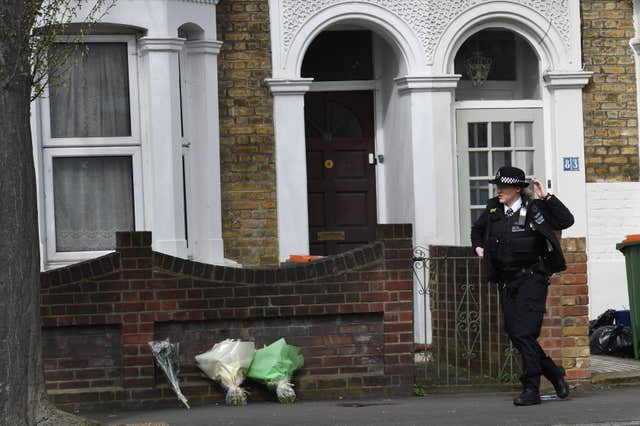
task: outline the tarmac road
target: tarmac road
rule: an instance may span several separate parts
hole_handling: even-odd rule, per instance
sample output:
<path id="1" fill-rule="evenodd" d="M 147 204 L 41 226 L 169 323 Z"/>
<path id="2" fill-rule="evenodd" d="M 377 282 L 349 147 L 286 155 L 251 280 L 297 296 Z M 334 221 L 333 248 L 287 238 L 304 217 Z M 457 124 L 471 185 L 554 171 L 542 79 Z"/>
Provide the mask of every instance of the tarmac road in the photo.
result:
<path id="1" fill-rule="evenodd" d="M 78 413 L 84 416 L 111 425 L 152 422 L 163 422 L 173 426 L 242 425 L 285 425 L 289 426 L 308 425 L 470 425 L 478 426 L 523 425 L 640 426 L 640 387 L 619 387 L 605 390 L 575 390 L 569 399 L 543 401 L 541 405 L 528 407 L 515 407 L 512 403 L 513 394 L 507 393 L 441 395 L 396 399 L 297 402 L 291 405 L 265 402 L 250 403 L 243 407 L 214 406 L 194 408 L 188 411 L 183 409 L 168 409 L 144 411 L 89 413 Z"/>

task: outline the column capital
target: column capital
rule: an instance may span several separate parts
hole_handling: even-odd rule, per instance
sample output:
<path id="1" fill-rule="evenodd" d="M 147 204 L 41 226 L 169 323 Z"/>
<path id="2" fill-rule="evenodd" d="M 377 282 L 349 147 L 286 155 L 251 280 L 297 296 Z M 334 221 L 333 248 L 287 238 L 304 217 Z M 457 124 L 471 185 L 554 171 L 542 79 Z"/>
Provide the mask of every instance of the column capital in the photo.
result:
<path id="1" fill-rule="evenodd" d="M 142 53 L 146 53 L 152 51 L 174 51 L 176 52 L 182 50 L 185 43 L 185 39 L 181 38 L 155 38 L 143 37 L 138 40 L 139 49 Z"/>
<path id="2" fill-rule="evenodd" d="M 588 83 L 594 72 L 581 70 L 579 71 L 547 71 L 543 76 L 546 86 L 550 89 L 581 89 Z"/>
<path id="3" fill-rule="evenodd" d="M 400 77 L 395 79 L 397 85 L 399 93 L 414 92 L 452 91 L 456 88 L 461 76 L 460 74 L 450 74 L 448 75 L 409 76 Z"/>
<path id="4" fill-rule="evenodd" d="M 194 40 L 190 41 L 186 41 L 184 44 L 188 55 L 195 54 L 205 54 L 218 55 L 223 45 L 223 41 L 211 40 Z"/>
<path id="5" fill-rule="evenodd" d="M 270 89 L 274 96 L 281 95 L 304 95 L 310 88 L 313 78 L 284 79 L 278 79 L 270 78 L 265 80 L 265 82 Z"/>

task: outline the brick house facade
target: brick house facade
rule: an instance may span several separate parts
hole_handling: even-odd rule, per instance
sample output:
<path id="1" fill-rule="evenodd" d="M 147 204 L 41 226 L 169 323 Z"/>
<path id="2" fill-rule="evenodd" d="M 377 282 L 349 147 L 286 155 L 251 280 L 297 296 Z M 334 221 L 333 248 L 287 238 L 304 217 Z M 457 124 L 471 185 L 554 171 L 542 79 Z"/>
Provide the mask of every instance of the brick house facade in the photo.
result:
<path id="1" fill-rule="evenodd" d="M 640 13 L 636 0 L 594 0 L 420 1 L 408 9 L 403 2 L 357 1 L 159 0 L 158 10 L 166 19 L 151 19 L 145 0 L 118 3 L 109 14 L 110 25 L 84 41 L 93 45 L 119 45 L 122 74 L 129 77 L 129 133 L 95 139 L 85 136 L 56 137 L 50 129 L 57 105 L 44 98 L 35 102 L 33 125 L 39 192 L 43 269 L 65 268 L 44 274 L 44 319 L 52 329 L 49 379 L 62 404 L 83 403 L 65 395 L 75 379 L 88 387 L 130 387 L 140 394 L 119 389 L 87 397 L 92 401 L 132 401 L 136 396 L 170 398 L 166 391 L 145 389 L 155 383 L 150 360 L 140 347 L 157 332 L 155 321 L 164 322 L 161 334 L 197 333 L 197 329 L 176 329 L 170 321 L 203 321 L 223 304 L 249 303 L 223 312 L 224 326 L 255 337 L 257 328 L 236 324 L 241 319 L 260 317 L 260 328 L 295 327 L 315 303 L 329 316 L 362 309 L 365 316 L 348 325 L 362 328 L 403 352 L 378 361 L 391 373 L 407 363 L 412 342 L 426 342 L 431 331 L 424 322 L 426 306 L 405 287 L 410 278 L 386 266 L 408 261 L 411 246 L 467 246 L 470 222 L 491 192 L 486 181 L 500 164 L 510 162 L 543 179 L 576 215 L 576 224 L 564 233 L 570 269 L 554 280 L 543 342 L 579 380 L 589 376 L 587 321 L 605 308 L 627 306 L 623 259 L 613 246 L 628 233 L 637 232 L 640 204 L 637 117 L 637 64 L 639 47 L 634 20 Z M 166 271 L 179 264 L 219 271 L 234 277 L 205 278 L 231 287 L 264 268 L 274 271 L 290 254 L 308 254 L 325 240 L 349 250 L 349 227 L 359 225 L 360 214 L 347 214 L 363 207 L 376 219 L 367 226 L 412 224 L 412 237 L 402 234 L 402 259 L 360 266 L 402 276 L 392 296 L 378 290 L 387 280 L 359 271 L 354 279 L 365 287 L 362 305 L 335 295 L 337 302 L 308 303 L 303 294 L 277 296 L 292 302 L 291 323 L 271 324 L 274 313 L 257 301 L 217 301 L 197 285 L 192 271 Z M 118 177 L 127 191 L 127 205 L 103 205 L 99 185 L 82 194 L 91 211 L 111 212 L 98 228 L 63 229 L 61 205 L 80 206 L 65 159 L 73 158 L 88 168 L 109 156 L 120 165 L 107 164 L 109 181 Z M 103 273 L 75 276 L 73 263 L 106 255 L 110 262 L 121 254 L 111 254 L 116 226 L 153 233 L 141 265 L 111 264 L 123 289 L 111 288 Z M 345 166 L 332 154 L 356 151 L 324 144 L 321 154 L 311 148 L 312 142 L 322 145 L 327 132 L 311 142 L 310 95 L 325 96 L 322 114 L 338 111 L 352 140 L 371 135 L 371 147 L 357 152 Z M 63 371 L 56 342 L 72 342 L 85 332 L 109 358 L 125 360 L 101 371 Z M 310 374 L 337 376 L 313 382 L 306 391 L 336 388 L 406 386 L 408 378 L 340 379 L 347 366 L 318 365 Z M 478 87 L 464 63 L 488 59 L 474 56 L 471 40 L 490 54 L 492 44 L 514 53 L 502 64 L 493 56 L 494 70 Z M 369 53 L 344 69 L 368 68 L 356 77 L 315 78 L 358 49 Z M 59 242 L 72 233 L 101 234 L 101 246 L 65 248 Z M 331 34 L 342 31 L 367 39 L 366 48 L 350 47 L 348 38 L 331 45 Z M 214 389 L 197 381 L 191 371 L 201 403 L 217 399 Z M 331 55 L 331 63 L 304 67 L 308 51 Z M 402 312 L 388 329 L 386 309 L 397 301 L 388 298 L 402 298 Z M 338 177 L 351 183 L 368 177 L 366 188 L 336 190 Z M 166 274 L 172 288 L 156 288 L 148 274 Z M 61 283 L 80 287 L 56 297 L 47 292 Z M 317 177 L 328 176 L 322 193 L 310 186 Z M 324 197 L 334 203 L 319 216 L 314 214 Z M 130 312 L 140 307 L 150 314 L 144 320 Z M 361 91 L 371 95 L 362 102 L 350 103 Z M 117 213 L 128 221 L 112 224 L 108 218 Z M 328 329 L 337 330 L 337 317 L 326 319 Z M 79 330 L 62 327 L 92 325 L 100 330 Z M 366 116 L 369 121 L 355 130 L 352 124 Z M 82 265 L 99 268 L 105 257 Z M 350 279 L 347 272 L 324 283 Z M 338 224 L 321 228 L 329 218 Z M 170 265 L 154 263 L 166 256 Z M 414 340 L 407 338 L 412 323 Z M 124 346 L 111 345 L 120 338 Z"/>

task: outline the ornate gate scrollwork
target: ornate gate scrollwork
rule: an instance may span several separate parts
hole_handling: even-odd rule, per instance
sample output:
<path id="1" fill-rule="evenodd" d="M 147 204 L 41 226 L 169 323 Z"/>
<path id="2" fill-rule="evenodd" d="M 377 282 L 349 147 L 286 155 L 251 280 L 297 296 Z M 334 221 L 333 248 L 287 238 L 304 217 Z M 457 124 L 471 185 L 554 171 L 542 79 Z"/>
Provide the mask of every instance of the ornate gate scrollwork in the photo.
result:
<path id="1" fill-rule="evenodd" d="M 482 265 L 480 259 L 469 254 L 467 247 L 432 247 L 431 252 L 423 247 L 415 247 L 413 253 L 413 270 L 417 293 L 422 296 L 425 308 L 424 317 L 426 343 L 424 353 L 419 362 L 424 371 L 424 380 L 427 385 L 460 385 L 516 382 L 519 358 L 504 332 L 497 286 L 488 283 L 482 274 Z"/>

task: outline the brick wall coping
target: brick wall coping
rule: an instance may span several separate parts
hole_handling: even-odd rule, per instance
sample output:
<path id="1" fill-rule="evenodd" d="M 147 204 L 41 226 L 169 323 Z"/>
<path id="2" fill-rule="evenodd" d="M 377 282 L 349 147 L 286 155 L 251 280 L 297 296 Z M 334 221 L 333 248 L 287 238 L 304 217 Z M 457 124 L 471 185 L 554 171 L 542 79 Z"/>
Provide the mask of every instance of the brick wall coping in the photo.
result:
<path id="1" fill-rule="evenodd" d="M 116 251 L 100 257 L 75 264 L 42 272 L 41 277 L 45 287 L 74 283 L 86 279 L 90 279 L 117 272 L 121 266 L 122 258 L 147 256 L 152 255 L 153 266 L 174 273 L 201 279 L 246 284 L 271 284 L 318 279 L 366 266 L 384 260 L 384 244 L 379 240 L 411 237 L 412 227 L 406 224 L 377 225 L 377 241 L 345 252 L 302 264 L 284 264 L 272 267 L 235 267 L 206 264 L 176 257 L 151 250 L 151 232 L 116 232 Z"/>
<path id="2" fill-rule="evenodd" d="M 204 264 L 187 260 L 156 252 L 153 253 L 153 262 L 155 266 L 170 272 L 208 280 L 247 284 L 273 284 L 323 278 L 374 263 L 383 259 L 383 245 L 380 241 L 336 255 L 302 264 L 285 264 L 279 267 L 265 268 L 242 268 Z"/>

